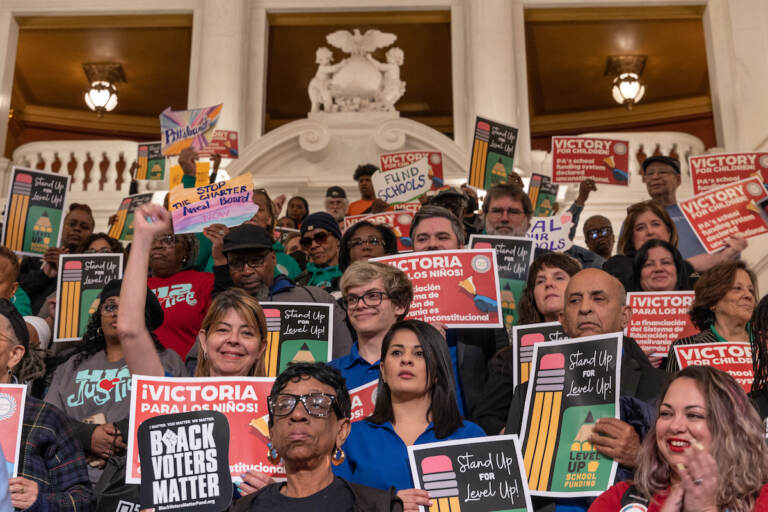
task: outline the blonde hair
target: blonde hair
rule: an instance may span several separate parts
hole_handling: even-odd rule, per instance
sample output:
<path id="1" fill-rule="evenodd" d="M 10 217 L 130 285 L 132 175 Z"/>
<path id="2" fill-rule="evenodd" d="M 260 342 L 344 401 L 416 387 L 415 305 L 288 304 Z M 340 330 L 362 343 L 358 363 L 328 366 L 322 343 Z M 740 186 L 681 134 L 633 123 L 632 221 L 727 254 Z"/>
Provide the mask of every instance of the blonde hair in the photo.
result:
<path id="1" fill-rule="evenodd" d="M 377 279 L 381 279 L 385 291 L 392 302 L 397 305 L 405 308 L 405 312 L 397 319 L 401 320 L 407 312 L 413 297 L 413 286 L 407 275 L 401 270 L 394 266 L 377 262 L 358 261 L 351 264 L 344 273 L 338 286 L 345 297 L 348 293 L 348 289 L 368 284 Z"/>

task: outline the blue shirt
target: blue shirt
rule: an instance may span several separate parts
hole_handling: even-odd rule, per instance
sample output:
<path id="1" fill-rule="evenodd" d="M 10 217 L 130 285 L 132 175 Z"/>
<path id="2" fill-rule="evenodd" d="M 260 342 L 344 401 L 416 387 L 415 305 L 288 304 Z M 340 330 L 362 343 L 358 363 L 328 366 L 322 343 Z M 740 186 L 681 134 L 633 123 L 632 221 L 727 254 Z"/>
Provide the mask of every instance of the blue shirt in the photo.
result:
<path id="1" fill-rule="evenodd" d="M 330 366 L 339 370 L 346 381 L 346 385 L 349 390 L 356 388 L 375 380 L 379 380 L 380 370 L 380 361 L 370 363 L 360 356 L 357 341 L 352 346 L 349 354 L 333 360 L 327 364 Z"/>
<path id="2" fill-rule="evenodd" d="M 664 206 L 674 223 L 678 234 L 678 249 L 684 259 L 688 259 L 699 254 L 707 252 L 697 237 L 688 221 L 687 221 L 678 204 Z"/>
<path id="3" fill-rule="evenodd" d="M 394 486 L 397 490 L 414 488 L 406 445 L 396 432 L 390 422 L 379 425 L 364 420 L 352 423 L 350 435 L 342 447 L 346 455 L 344 463 L 332 468 L 335 474 L 352 482 L 384 490 Z M 485 437 L 485 432 L 477 425 L 464 419 L 462 426 L 446 438 L 437 439 L 432 422 L 413 444 L 417 445 L 440 441 L 481 437 Z"/>

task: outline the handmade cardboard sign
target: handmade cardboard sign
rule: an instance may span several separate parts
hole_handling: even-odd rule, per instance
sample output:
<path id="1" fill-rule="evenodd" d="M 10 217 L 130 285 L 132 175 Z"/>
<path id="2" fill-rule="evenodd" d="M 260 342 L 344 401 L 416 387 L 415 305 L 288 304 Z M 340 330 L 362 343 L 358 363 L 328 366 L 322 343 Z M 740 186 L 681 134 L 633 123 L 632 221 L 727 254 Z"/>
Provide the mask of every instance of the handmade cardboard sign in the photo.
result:
<path id="1" fill-rule="evenodd" d="M 434 190 L 443 186 L 443 157 L 441 152 L 437 151 L 432 151 L 421 150 L 417 151 L 406 151 L 381 154 L 379 158 L 381 171 L 384 172 L 405 167 L 427 157 L 429 169 L 428 175 L 431 181 L 431 189 Z"/>
<path id="2" fill-rule="evenodd" d="M 133 178 L 137 180 L 162 181 L 166 180 L 165 179 L 166 159 L 162 152 L 161 142 L 155 142 L 153 143 L 142 143 L 138 144 L 137 167 Z"/>
<path id="3" fill-rule="evenodd" d="M 408 455 L 415 488 L 428 490 L 433 504 L 430 511 L 463 512 L 485 512 L 489 511 L 522 512 L 533 510 L 521 459 L 519 441 L 517 435 L 503 435 L 489 437 L 452 440 L 408 446 Z"/>
<path id="4" fill-rule="evenodd" d="M 574 244 L 569 237 L 569 232 L 572 226 L 572 215 L 569 213 L 564 213 L 559 215 L 546 217 L 531 217 L 530 224 L 526 237 L 533 240 L 537 248 L 543 249 L 556 252 L 561 252 L 570 248 Z"/>
<path id="5" fill-rule="evenodd" d="M 514 362 L 513 371 L 513 380 L 515 389 L 520 384 L 528 381 L 531 370 L 531 362 L 533 357 L 534 347 L 536 343 L 567 340 L 568 339 L 563 330 L 562 325 L 558 322 L 546 322 L 542 323 L 530 324 L 519 326 L 517 325 L 512 328 L 511 343 L 513 347 L 513 358 Z"/>
<path id="6" fill-rule="evenodd" d="M 281 465 L 273 465 L 267 459 L 267 445 L 269 438 L 267 398 L 274 382 L 274 378 L 256 377 L 188 378 L 150 377 L 133 374 L 131 378 L 131 397 L 126 468 L 126 483 L 137 484 L 142 483 L 142 471 L 139 464 L 140 454 L 137 439 L 139 425 L 150 419 L 163 415 L 195 411 L 217 411 L 225 415 L 229 423 L 229 471 L 234 481 L 240 481 L 240 475 L 250 470 L 269 474 L 274 477 L 285 477 L 285 468 Z M 229 495 L 233 491 L 229 486 Z"/>
<path id="7" fill-rule="evenodd" d="M 99 297 L 105 285 L 114 279 L 121 279 L 123 268 L 123 254 L 112 254 L 95 253 L 91 254 L 60 254 L 59 258 L 57 286 L 57 298 L 55 311 L 54 342 L 80 340 L 85 332 L 92 314 L 96 311 L 100 304 Z"/>
<path id="8" fill-rule="evenodd" d="M 212 135 L 213 129 L 217 122 L 224 104 L 219 104 L 207 108 L 173 111 L 169 106 L 160 114 L 162 153 L 167 156 L 180 154 L 182 150 L 188 147 L 199 150 L 207 146 Z"/>
<path id="9" fill-rule="evenodd" d="M 18 476 L 18 468 L 21 449 L 21 438 L 27 385 L 11 384 L 0 384 L 0 444 L 6 464 L 7 473 L 10 478 Z"/>
<path id="10" fill-rule="evenodd" d="M 430 190 L 432 182 L 429 175 L 430 169 L 427 156 L 403 167 L 386 171 L 376 171 L 371 177 L 376 197 L 391 205 L 412 201 Z"/>
<path id="11" fill-rule="evenodd" d="M 201 158 L 207 158 L 215 154 L 224 158 L 237 159 L 239 155 L 238 132 L 227 130 L 214 130 L 209 145 L 199 151 L 197 155 Z"/>
<path id="12" fill-rule="evenodd" d="M 158 511 L 207 512 L 217 512 L 227 509 L 232 499 L 232 480 L 230 475 L 228 459 L 230 436 L 228 420 L 224 415 L 215 411 L 196 411 L 158 416 L 145 420 L 138 428 L 138 444 L 142 470 L 141 475 L 140 500 L 143 509 L 153 508 Z"/>
<path id="13" fill-rule="evenodd" d="M 552 182 L 557 183 L 578 183 L 591 178 L 597 183 L 629 186 L 629 142 L 625 140 L 618 140 L 598 138 L 572 137 L 557 137 L 552 137 Z"/>
<path id="14" fill-rule="evenodd" d="M 371 415 L 375 406 L 378 382 L 378 380 L 375 380 L 353 389 L 349 391 L 352 403 L 351 412 L 351 422 L 359 421 Z"/>
<path id="15" fill-rule="evenodd" d="M 154 193 L 143 193 L 129 196 L 123 199 L 116 214 L 117 220 L 110 226 L 108 234 L 112 238 L 120 240 L 131 241 L 133 237 L 134 228 L 133 230 L 134 211 L 143 204 L 151 202 Z"/>
<path id="16" fill-rule="evenodd" d="M 760 174 L 763 184 L 768 184 L 768 152 L 751 152 L 749 153 L 730 153 L 690 156 L 688 160 L 693 190 L 694 195 L 728 184 L 743 180 L 756 173 Z"/>
<path id="17" fill-rule="evenodd" d="M 501 305 L 499 299 L 499 283 L 495 251 L 491 249 L 466 249 L 419 252 L 375 258 L 368 261 L 377 261 L 395 266 L 407 274 L 413 283 L 414 295 L 406 318 L 418 319 L 427 322 L 441 322 L 449 328 L 458 327 L 471 328 L 503 327 Z"/>
<path id="18" fill-rule="evenodd" d="M 710 343 L 683 345 L 675 345 L 674 350 L 679 369 L 694 365 L 705 366 L 711 366 L 730 374 L 743 388 L 747 394 L 751 391 L 754 378 L 753 367 L 753 355 L 749 342 L 717 342 Z"/>
<path id="19" fill-rule="evenodd" d="M 11 171 L 2 232 L 2 244 L 19 255 L 40 256 L 50 248 L 59 246 L 64 215 L 63 211 L 71 178 L 66 172 L 62 175 L 32 170 L 14 166 Z"/>
<path id="20" fill-rule="evenodd" d="M 689 312 L 695 296 L 693 291 L 676 291 L 672 292 L 631 292 L 627 294 L 627 304 L 631 309 L 631 316 L 624 334 L 634 339 L 647 355 L 666 357 L 673 342 L 680 338 L 691 336 L 699 332 L 690 319 Z"/>
<path id="21" fill-rule="evenodd" d="M 552 215 L 557 198 L 558 186 L 559 185 L 552 183 L 550 176 L 532 173 L 530 178 L 528 190 L 528 195 L 533 206 L 533 217 L 548 217 Z"/>
<path id="22" fill-rule="evenodd" d="M 493 184 L 509 182 L 509 176 L 514 172 L 514 157 L 518 133 L 518 129 L 486 118 L 476 117 L 475 126 L 475 134 L 473 142 L 469 178 L 469 185 L 478 189 L 489 189 Z"/>
<path id="23" fill-rule="evenodd" d="M 531 494 L 551 497 L 598 496 L 612 484 L 616 468 L 616 462 L 598 452 L 590 441 L 595 422 L 602 417 L 618 417 L 618 411 L 622 333 L 614 333 L 570 340 L 535 344 L 532 362 L 532 369 L 525 402 L 523 428 L 524 437 L 523 448 L 525 469 Z"/>
<path id="24" fill-rule="evenodd" d="M 367 214 L 344 217 L 342 232 L 345 231 L 358 222 L 363 221 L 367 221 L 377 225 L 386 225 L 392 230 L 397 238 L 399 251 L 409 250 L 412 246 L 412 241 L 410 237 L 410 229 L 414 215 L 412 212 L 404 210 L 397 210 L 371 214 Z"/>
<path id="25" fill-rule="evenodd" d="M 737 234 L 747 239 L 768 233 L 768 195 L 760 177 L 752 176 L 746 179 L 701 193 L 679 203 L 680 209 L 705 249 L 709 253 L 715 252 L 723 247 L 726 240 Z"/>

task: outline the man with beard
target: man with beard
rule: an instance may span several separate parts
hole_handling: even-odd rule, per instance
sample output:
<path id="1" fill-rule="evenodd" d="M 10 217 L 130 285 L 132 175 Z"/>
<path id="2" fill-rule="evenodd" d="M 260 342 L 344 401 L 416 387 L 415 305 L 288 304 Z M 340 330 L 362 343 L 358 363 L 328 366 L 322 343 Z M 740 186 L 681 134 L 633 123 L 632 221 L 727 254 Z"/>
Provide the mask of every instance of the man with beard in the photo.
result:
<path id="1" fill-rule="evenodd" d="M 345 215 L 349 204 L 346 193 L 342 187 L 336 186 L 332 186 L 327 189 L 325 200 L 325 211 L 334 217 L 338 221 L 341 226 Z"/>

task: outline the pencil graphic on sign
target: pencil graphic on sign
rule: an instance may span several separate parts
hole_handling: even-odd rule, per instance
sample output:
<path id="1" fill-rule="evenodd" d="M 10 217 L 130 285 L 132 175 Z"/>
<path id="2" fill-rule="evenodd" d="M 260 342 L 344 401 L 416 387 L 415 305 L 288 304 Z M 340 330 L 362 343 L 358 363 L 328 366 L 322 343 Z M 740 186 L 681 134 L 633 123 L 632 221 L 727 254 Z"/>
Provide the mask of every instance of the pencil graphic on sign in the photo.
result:
<path id="1" fill-rule="evenodd" d="M 541 182 L 542 180 L 540 175 L 533 175 L 530 180 L 528 195 L 535 210 L 537 201 L 540 190 Z"/>
<path id="2" fill-rule="evenodd" d="M 137 159 L 138 167 L 135 175 L 135 179 L 140 180 L 145 180 L 147 176 L 148 166 L 148 145 L 138 145 L 138 155 Z"/>
<path id="3" fill-rule="evenodd" d="M 553 455 L 558 436 L 562 395 L 564 388 L 565 375 L 563 354 L 557 353 L 543 355 L 536 376 L 534 395 L 534 404 L 530 414 L 531 422 L 524 454 L 524 462 L 530 490 L 547 490 L 553 461 Z"/>
<path id="4" fill-rule="evenodd" d="M 490 136 L 490 126 L 487 122 L 478 120 L 476 126 L 472 160 L 470 168 L 470 177 L 471 175 L 470 185 L 476 188 L 483 188 L 485 177 L 485 169 L 487 157 L 488 143 Z"/>
<path id="5" fill-rule="evenodd" d="M 59 338 L 75 338 L 78 334 L 78 321 L 80 310 L 82 271 L 82 262 L 78 261 L 69 261 L 64 264 L 60 299 L 62 302 L 60 306 Z"/>
<path id="6" fill-rule="evenodd" d="M 267 330 L 266 363 L 266 376 L 277 376 L 278 372 L 280 331 L 281 327 L 281 312 L 277 309 L 265 309 L 264 313 L 267 325 Z"/>
<path id="7" fill-rule="evenodd" d="M 26 224 L 32 185 L 32 177 L 28 174 L 21 173 L 16 176 L 12 189 L 10 209 L 5 245 L 11 250 L 18 251 L 22 251 L 24 232 Z"/>
<path id="8" fill-rule="evenodd" d="M 428 491 L 433 500 L 433 504 L 428 511 L 433 512 L 460 512 L 459 495 L 459 491 L 456 476 L 451 459 L 445 455 L 438 455 L 424 458 L 421 463 L 421 467 L 423 475 L 424 489 Z"/>
<path id="9" fill-rule="evenodd" d="M 131 198 L 125 198 L 121 203 L 117 213 L 117 220 L 110 228 L 108 235 L 115 239 L 120 239 L 120 235 L 122 234 L 124 228 L 128 213 L 129 207 L 131 203 Z"/>
<path id="10" fill-rule="evenodd" d="M 520 344 L 520 383 L 527 382 L 529 378 L 531 361 L 533 354 L 534 344 L 536 343 L 545 341 L 543 334 L 539 333 L 530 333 L 522 336 Z"/>

